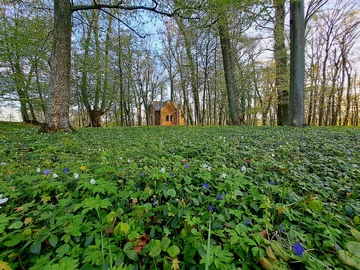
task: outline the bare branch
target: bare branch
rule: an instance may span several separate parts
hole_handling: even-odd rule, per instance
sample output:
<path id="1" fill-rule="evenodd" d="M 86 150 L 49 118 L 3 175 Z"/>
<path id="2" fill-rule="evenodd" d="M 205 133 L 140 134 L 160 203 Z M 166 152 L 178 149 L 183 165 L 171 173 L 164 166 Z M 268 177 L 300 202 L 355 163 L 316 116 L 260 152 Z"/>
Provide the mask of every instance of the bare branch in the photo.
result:
<path id="1" fill-rule="evenodd" d="M 102 11 L 107 14 L 113 18 L 117 20 L 123 24 L 133 32 L 139 37 L 142 38 L 144 38 L 148 35 L 142 35 L 139 33 L 133 28 L 125 22 L 123 21 L 119 18 L 115 16 L 109 12 L 103 9 L 99 9 Z"/>

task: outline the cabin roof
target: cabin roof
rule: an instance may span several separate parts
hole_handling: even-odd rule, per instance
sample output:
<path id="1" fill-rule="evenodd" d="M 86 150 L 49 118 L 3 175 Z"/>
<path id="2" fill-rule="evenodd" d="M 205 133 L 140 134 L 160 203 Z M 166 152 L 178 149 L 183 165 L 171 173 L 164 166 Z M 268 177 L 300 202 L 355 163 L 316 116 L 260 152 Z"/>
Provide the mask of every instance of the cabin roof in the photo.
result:
<path id="1" fill-rule="evenodd" d="M 170 102 L 173 106 L 176 109 L 181 107 L 174 101 L 166 100 L 168 101 L 162 101 L 164 102 L 158 101 L 153 101 L 151 102 L 151 106 L 153 106 L 154 110 L 159 110 L 164 107 L 165 107 L 168 102 Z"/>

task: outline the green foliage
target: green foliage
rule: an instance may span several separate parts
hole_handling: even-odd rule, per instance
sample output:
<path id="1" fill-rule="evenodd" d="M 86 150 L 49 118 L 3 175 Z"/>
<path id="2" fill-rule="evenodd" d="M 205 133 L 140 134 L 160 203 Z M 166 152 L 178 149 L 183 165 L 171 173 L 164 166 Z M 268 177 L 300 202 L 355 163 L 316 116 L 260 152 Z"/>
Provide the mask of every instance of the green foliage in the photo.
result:
<path id="1" fill-rule="evenodd" d="M 0 261 L 14 269 L 134 269 L 141 265 L 145 269 L 234 269 L 288 269 L 292 266 L 310 269 L 344 269 L 359 268 L 360 212 L 359 188 L 360 170 L 360 132 L 356 129 L 336 129 L 314 128 L 298 129 L 271 127 L 217 127 L 197 128 L 191 127 L 99 129 L 83 129 L 74 134 L 37 134 L 35 129 L 10 128 L 0 123 L 1 146 L 0 187 L 2 198 L 9 198 L 0 208 Z"/>

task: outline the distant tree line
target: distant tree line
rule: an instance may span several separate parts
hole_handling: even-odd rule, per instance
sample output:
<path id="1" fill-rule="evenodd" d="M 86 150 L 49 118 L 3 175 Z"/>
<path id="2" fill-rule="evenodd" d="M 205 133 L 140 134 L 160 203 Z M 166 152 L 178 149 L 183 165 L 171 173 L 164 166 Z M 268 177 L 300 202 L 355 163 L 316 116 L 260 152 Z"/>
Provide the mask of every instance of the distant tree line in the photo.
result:
<path id="1" fill-rule="evenodd" d="M 181 103 L 187 124 L 192 125 L 261 125 L 282 125 L 359 126 L 359 68 L 356 64 L 360 56 L 356 47 L 360 40 L 359 33 L 360 14 L 355 0 L 310 0 L 305 7 L 303 0 L 287 1 L 283 0 L 259 1 L 208 0 L 204 1 L 152 1 L 113 1 L 7 0 L 0 3 L 0 101 L 17 100 L 23 122 L 46 123 L 44 131 L 70 130 L 74 127 L 99 127 L 103 125 L 120 126 L 144 125 L 150 122 L 147 109 L 151 101 L 172 99 Z M 148 24 L 163 22 L 156 37 L 146 35 L 150 30 Z"/>

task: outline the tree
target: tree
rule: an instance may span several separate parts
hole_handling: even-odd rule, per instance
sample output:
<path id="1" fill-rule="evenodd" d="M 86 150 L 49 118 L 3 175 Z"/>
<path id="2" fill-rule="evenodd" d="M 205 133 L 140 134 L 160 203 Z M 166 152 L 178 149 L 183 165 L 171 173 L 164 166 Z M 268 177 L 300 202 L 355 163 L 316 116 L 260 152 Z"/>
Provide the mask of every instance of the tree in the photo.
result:
<path id="1" fill-rule="evenodd" d="M 274 52 L 276 68 L 276 75 L 275 86 L 277 90 L 278 105 L 277 110 L 277 125 L 281 126 L 283 125 L 287 125 L 289 120 L 289 93 L 288 89 L 289 83 L 287 51 L 285 44 L 285 0 L 274 0 L 275 14 L 274 41 Z"/>
<path id="2" fill-rule="evenodd" d="M 106 12 L 105 9 L 110 9 L 115 8 L 127 11 L 132 11 L 141 10 L 156 13 L 165 16 L 174 17 L 179 11 L 177 10 L 173 11 L 165 9 L 168 5 L 164 5 L 164 9 L 160 9 L 158 1 L 152 0 L 153 6 L 135 5 L 129 5 L 121 3 L 115 4 L 102 4 L 94 0 L 92 5 L 72 5 L 70 0 L 54 0 L 54 22 L 53 39 L 52 54 L 50 62 L 51 70 L 51 79 L 49 95 L 48 108 L 46 122 L 42 127 L 40 131 L 45 132 L 64 130 L 65 131 L 72 131 L 73 129 L 70 124 L 69 114 L 70 102 L 70 80 L 71 58 L 71 20 L 72 12 L 83 10 L 92 10 L 97 9 Z M 118 17 L 117 19 L 121 21 Z"/>
<path id="3" fill-rule="evenodd" d="M 240 125 L 244 123 L 243 116 L 241 113 L 241 109 L 239 99 L 239 95 L 235 79 L 235 71 L 233 50 L 231 44 L 228 18 L 227 18 L 224 5 L 219 5 L 217 10 L 218 20 L 218 25 L 222 54 L 223 64 L 226 86 L 228 97 L 229 107 L 231 120 L 233 125 Z"/>
<path id="4" fill-rule="evenodd" d="M 300 127 L 305 125 L 305 93 L 304 89 L 305 71 L 305 32 L 304 9 L 304 0 L 291 0 L 290 5 L 290 125 L 293 126 Z"/>

